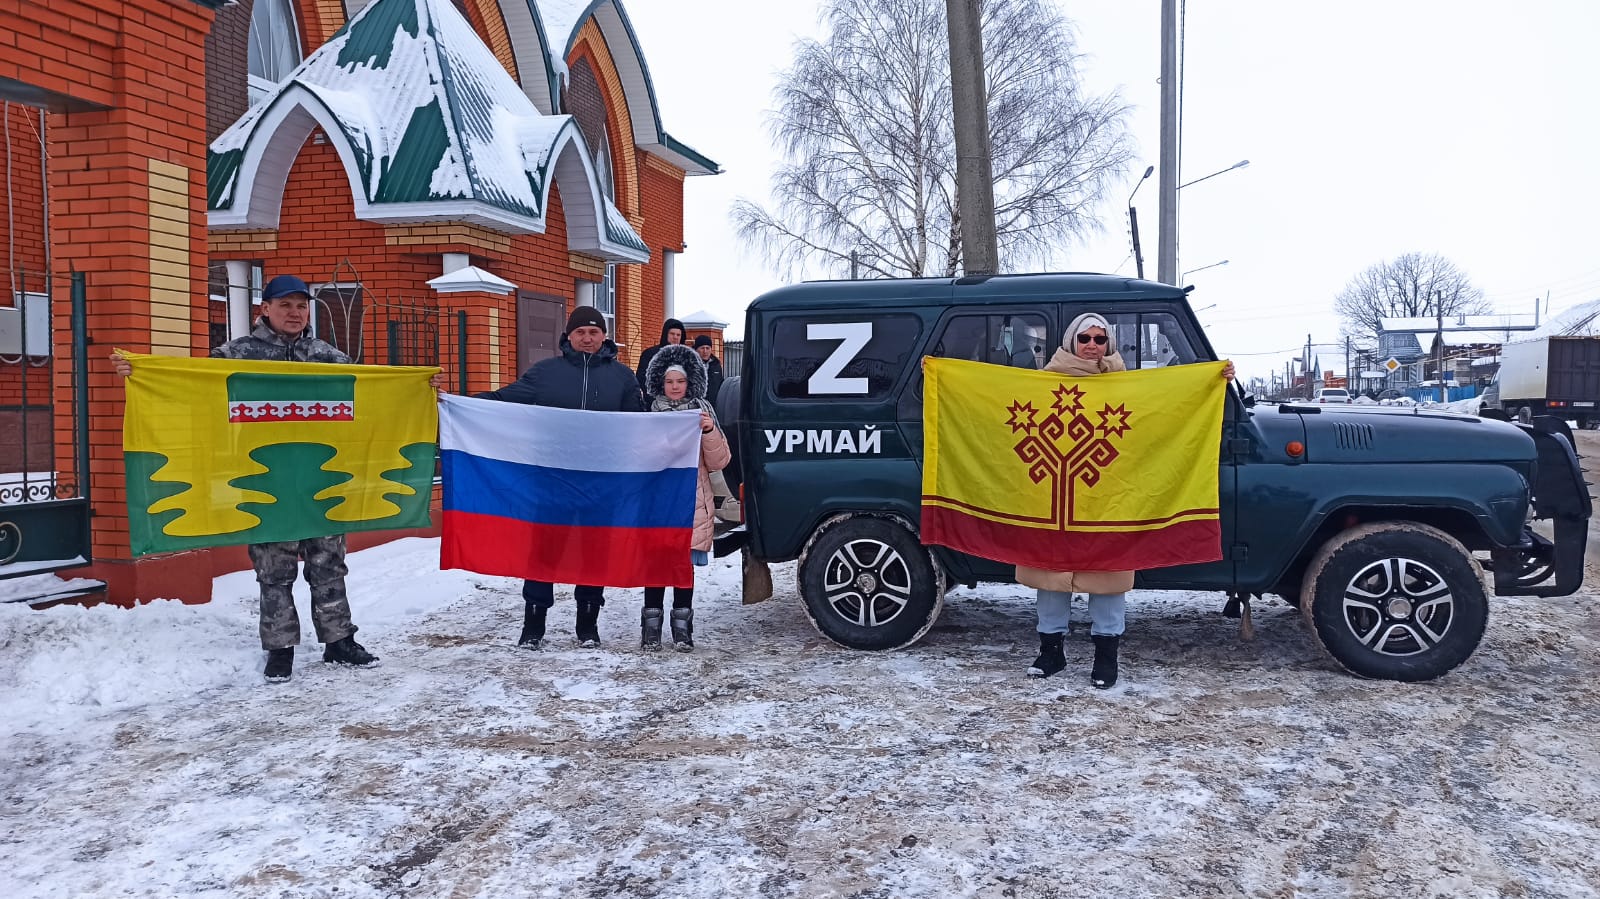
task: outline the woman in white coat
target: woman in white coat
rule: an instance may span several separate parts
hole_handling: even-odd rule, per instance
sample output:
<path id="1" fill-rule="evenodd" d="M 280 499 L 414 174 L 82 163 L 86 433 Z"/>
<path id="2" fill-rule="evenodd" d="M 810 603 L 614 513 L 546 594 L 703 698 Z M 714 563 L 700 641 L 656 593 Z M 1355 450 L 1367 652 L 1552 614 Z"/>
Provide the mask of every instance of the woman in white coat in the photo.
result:
<path id="1" fill-rule="evenodd" d="M 1118 648 L 1125 626 L 1126 592 L 1133 587 L 1134 571 L 1057 571 L 1017 566 L 1016 579 L 1022 584 L 1036 588 L 1040 653 L 1028 670 L 1029 676 L 1043 678 L 1059 672 L 1065 668 L 1063 641 L 1068 630 L 1071 601 L 1075 592 L 1087 593 L 1091 623 L 1090 635 L 1096 649 L 1091 672 L 1091 685 L 1101 689 L 1112 687 L 1118 679 Z M 1108 321 L 1098 314 L 1086 313 L 1075 318 L 1064 333 L 1062 345 L 1043 369 L 1079 377 L 1126 370 L 1125 362 L 1115 350 Z M 1221 374 L 1230 381 L 1234 378 L 1234 367 L 1230 361 Z"/>

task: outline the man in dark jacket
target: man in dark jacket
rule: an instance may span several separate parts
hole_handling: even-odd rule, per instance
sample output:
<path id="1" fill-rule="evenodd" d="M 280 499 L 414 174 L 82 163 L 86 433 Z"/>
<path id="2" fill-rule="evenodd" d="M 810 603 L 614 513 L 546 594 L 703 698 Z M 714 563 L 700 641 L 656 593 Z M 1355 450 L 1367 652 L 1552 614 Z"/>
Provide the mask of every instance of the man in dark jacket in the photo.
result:
<path id="1" fill-rule="evenodd" d="M 324 661 L 360 667 L 370 666 L 379 660 L 356 641 L 346 590 L 345 535 L 337 534 L 294 541 L 251 544 L 247 547 L 261 591 L 259 619 L 260 640 L 268 655 L 264 676 L 270 682 L 288 681 L 292 674 L 294 647 L 300 643 L 300 625 L 292 592 L 302 559 L 305 579 L 310 586 L 312 617 L 318 639 L 325 644 Z M 263 292 L 262 314 L 251 333 L 212 349 L 210 356 L 226 359 L 347 364 L 354 362 L 343 351 L 309 334 L 311 315 L 310 290 L 303 280 L 290 274 L 271 278 Z M 132 372 L 131 363 L 115 352 L 111 357 L 117 374 L 127 378 Z M 430 384 L 437 390 L 443 383 L 442 375 L 435 375 Z"/>
<path id="2" fill-rule="evenodd" d="M 667 318 L 663 325 L 660 343 L 643 351 L 636 372 L 636 381 L 646 406 L 651 399 L 646 382 L 646 373 L 651 361 L 662 346 L 683 343 L 685 332 L 682 322 L 674 318 Z"/>
<path id="3" fill-rule="evenodd" d="M 480 398 L 559 408 L 599 411 L 643 412 L 644 408 L 635 377 L 616 359 L 617 346 L 606 337 L 605 319 L 594 307 L 577 306 L 570 315 L 560 345 L 563 355 L 536 362 L 517 381 L 499 389 L 478 394 Z M 524 582 L 525 620 L 517 645 L 538 651 L 544 640 L 547 612 L 554 602 L 554 584 L 530 580 Z M 604 601 L 604 586 L 574 585 L 577 612 L 576 633 L 582 647 L 599 646 L 597 618 Z"/>
<path id="4" fill-rule="evenodd" d="M 713 341 L 708 335 L 701 334 L 695 338 L 693 345 L 706 368 L 708 379 L 708 391 L 706 396 L 709 401 L 716 403 L 724 379 L 724 375 L 721 362 L 713 353 Z"/>

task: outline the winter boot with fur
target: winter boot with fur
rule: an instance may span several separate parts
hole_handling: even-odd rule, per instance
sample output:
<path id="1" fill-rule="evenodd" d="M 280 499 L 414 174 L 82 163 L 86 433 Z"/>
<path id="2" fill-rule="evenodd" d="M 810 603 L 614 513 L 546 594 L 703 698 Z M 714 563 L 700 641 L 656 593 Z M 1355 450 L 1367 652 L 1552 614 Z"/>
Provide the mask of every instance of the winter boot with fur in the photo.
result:
<path id="1" fill-rule="evenodd" d="M 536 651 L 541 649 L 545 633 L 546 623 L 546 609 L 528 602 L 525 606 L 525 615 L 523 628 L 517 642 L 518 647 Z"/>
<path id="2" fill-rule="evenodd" d="M 662 649 L 661 633 L 664 614 L 662 608 L 643 608 L 641 615 L 641 649 L 652 651 L 658 651 Z"/>
<path id="3" fill-rule="evenodd" d="M 1065 635 L 1061 633 L 1042 633 L 1038 634 L 1040 642 L 1040 653 L 1027 671 L 1028 676 L 1036 678 L 1046 678 L 1059 672 L 1066 667 L 1063 646 Z"/>
<path id="4" fill-rule="evenodd" d="M 264 679 L 270 683 L 285 682 L 291 678 L 294 652 L 293 647 L 269 650 L 266 665 L 264 671 Z"/>
<path id="5" fill-rule="evenodd" d="M 376 664 L 379 659 L 354 640 L 354 635 L 326 644 L 323 658 L 325 662 L 357 667 L 367 667 Z"/>
<path id="6" fill-rule="evenodd" d="M 688 652 L 694 649 L 693 635 L 693 608 L 672 608 L 671 613 L 671 631 L 675 649 L 681 652 Z"/>
<path id="7" fill-rule="evenodd" d="M 1120 636 L 1091 635 L 1095 648 L 1095 654 L 1091 674 L 1091 684 L 1098 689 L 1108 689 L 1118 681 L 1118 649 L 1120 640 Z"/>
<path id="8" fill-rule="evenodd" d="M 600 644 L 597 625 L 598 616 L 601 605 L 580 600 L 577 604 L 576 635 L 581 648 L 597 648 Z"/>

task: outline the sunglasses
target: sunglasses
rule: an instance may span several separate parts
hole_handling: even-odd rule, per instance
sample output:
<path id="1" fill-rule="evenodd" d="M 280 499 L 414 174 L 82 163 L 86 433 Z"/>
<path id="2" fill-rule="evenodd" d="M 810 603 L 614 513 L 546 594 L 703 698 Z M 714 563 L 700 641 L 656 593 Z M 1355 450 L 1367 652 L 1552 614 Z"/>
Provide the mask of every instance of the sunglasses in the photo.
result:
<path id="1" fill-rule="evenodd" d="M 1108 341 L 1108 335 L 1092 335 L 1085 333 L 1080 333 L 1075 336 L 1079 344 L 1088 344 L 1092 342 L 1099 345 L 1105 345 Z"/>

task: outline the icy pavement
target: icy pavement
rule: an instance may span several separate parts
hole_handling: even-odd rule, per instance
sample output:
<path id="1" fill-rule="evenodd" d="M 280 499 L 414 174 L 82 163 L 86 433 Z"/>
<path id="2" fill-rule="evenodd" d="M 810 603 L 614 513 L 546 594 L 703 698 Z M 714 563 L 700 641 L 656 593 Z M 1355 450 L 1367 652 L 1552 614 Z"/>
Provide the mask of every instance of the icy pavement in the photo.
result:
<path id="1" fill-rule="evenodd" d="M 437 541 L 409 540 L 351 556 L 351 591 L 362 640 L 384 664 L 363 672 L 320 665 L 315 644 L 304 645 L 291 683 L 262 684 L 250 574 L 221 577 L 209 606 L 30 610 L 0 605 L 0 896 L 565 897 L 1600 896 L 1600 603 L 1592 593 L 1561 600 L 1498 600 L 1485 643 L 1460 671 L 1428 685 L 1361 681 L 1332 668 L 1285 605 L 1260 604 L 1255 641 L 1243 643 L 1214 595 L 1134 593 L 1122 686 L 1102 694 L 1086 684 L 1090 647 L 1081 627 L 1068 644 L 1071 668 L 1044 682 L 1022 676 L 1035 651 L 1030 597 L 1015 586 L 954 591 L 936 628 L 912 650 L 877 655 L 835 648 L 813 632 L 794 596 L 792 565 L 778 569 L 775 601 L 741 607 L 735 559 L 717 560 L 697 592 L 697 652 L 645 654 L 636 649 L 639 591 L 611 591 L 599 650 L 578 650 L 570 639 L 571 593 L 557 598 L 554 649 L 534 654 L 512 647 L 522 607 L 516 582 L 436 570 Z"/>

